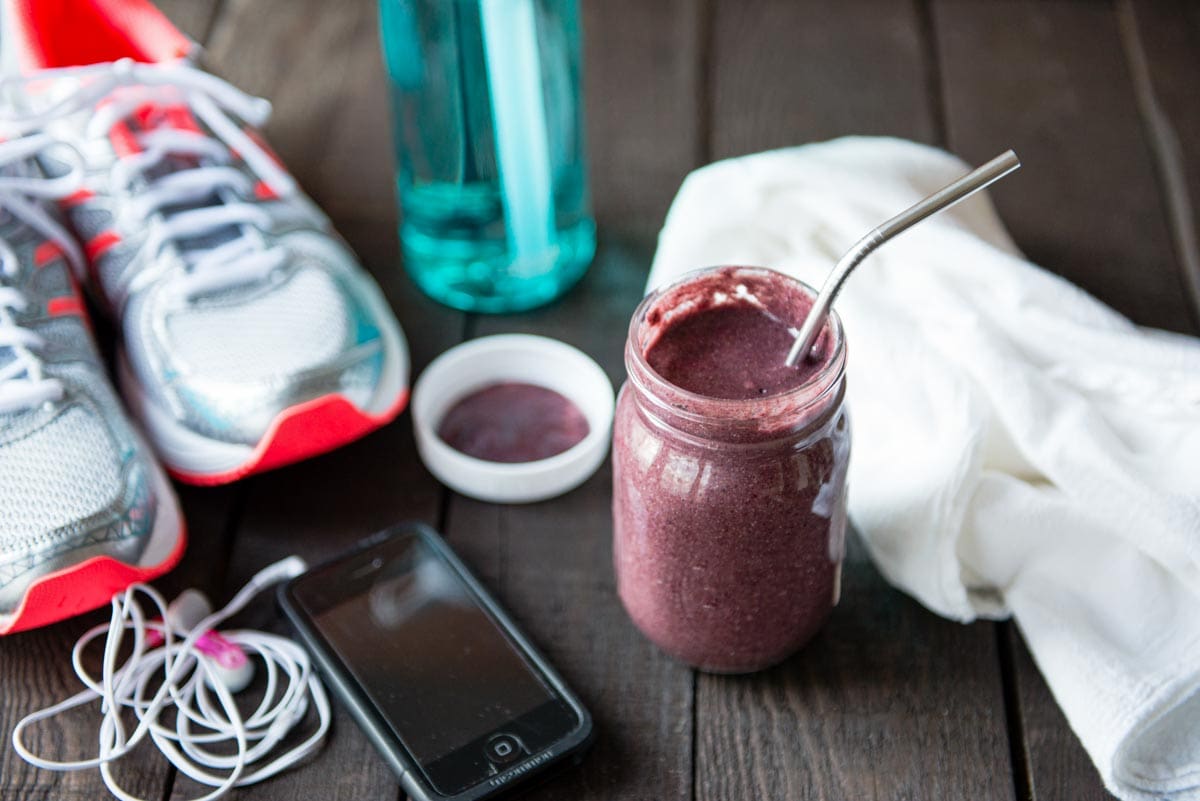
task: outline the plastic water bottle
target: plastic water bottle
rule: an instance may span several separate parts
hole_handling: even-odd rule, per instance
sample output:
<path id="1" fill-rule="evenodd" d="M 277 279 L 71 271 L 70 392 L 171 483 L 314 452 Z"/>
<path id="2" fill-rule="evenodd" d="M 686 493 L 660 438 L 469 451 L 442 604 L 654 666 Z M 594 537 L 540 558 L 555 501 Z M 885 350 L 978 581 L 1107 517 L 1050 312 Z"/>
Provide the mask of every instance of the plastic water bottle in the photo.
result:
<path id="1" fill-rule="evenodd" d="M 590 213 L 580 75 L 581 50 L 578 0 L 380 0 L 382 45 L 391 82 L 398 193 L 402 216 L 400 235 L 407 269 L 423 291 L 445 304 L 470 311 L 510 312 L 546 304 L 570 288 L 586 271 L 595 251 L 595 225 Z"/>

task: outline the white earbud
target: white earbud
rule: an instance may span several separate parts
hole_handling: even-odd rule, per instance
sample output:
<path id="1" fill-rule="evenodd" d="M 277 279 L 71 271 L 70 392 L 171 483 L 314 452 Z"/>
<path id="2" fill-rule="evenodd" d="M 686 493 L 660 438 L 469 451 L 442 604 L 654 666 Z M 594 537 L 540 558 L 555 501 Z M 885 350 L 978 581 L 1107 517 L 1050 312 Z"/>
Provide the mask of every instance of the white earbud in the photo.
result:
<path id="1" fill-rule="evenodd" d="M 203 594 L 190 589 L 169 604 L 149 585 L 135 584 L 112 598 L 112 622 L 90 629 L 76 644 L 71 655 L 75 669 L 86 689 L 57 704 L 24 717 L 12 732 L 13 747 L 24 760 L 43 769 L 62 771 L 98 768 L 108 789 L 121 801 L 140 801 L 118 785 L 108 765 L 131 752 L 147 735 L 180 772 L 215 789 L 196 801 L 214 801 L 234 787 L 259 782 L 308 757 L 321 746 L 332 718 L 329 701 L 304 649 L 286 637 L 254 631 L 217 632 L 219 625 L 245 607 L 262 589 L 304 571 L 304 563 L 295 556 L 260 571 L 224 608 L 214 613 Z M 99 756 L 72 762 L 43 759 L 26 748 L 23 734 L 30 725 L 102 698 Z M 266 700 L 245 720 L 233 696 L 253 679 L 253 664 L 247 653 L 268 664 Z M 311 703 L 319 718 L 315 731 L 283 754 L 273 752 L 303 719 Z M 104 634 L 103 672 L 98 678 L 83 668 L 83 650 Z M 123 663 L 118 660 L 124 638 L 132 633 L 135 647 Z M 131 711 L 138 724 L 130 733 L 120 720 Z M 145 611 L 137 597 L 144 596 L 152 603 Z M 174 713 L 163 718 L 166 708 L 174 707 Z M 199 670 L 205 682 L 194 681 Z"/>
<path id="2" fill-rule="evenodd" d="M 175 628 L 180 631 L 189 632 L 199 623 L 213 611 L 211 603 L 203 593 L 195 589 L 187 589 L 168 605 L 166 620 Z"/>
<path id="3" fill-rule="evenodd" d="M 196 642 L 196 649 L 204 656 L 213 676 L 218 680 L 232 693 L 239 693 L 251 684 L 255 675 L 254 664 L 241 649 L 215 631 L 207 631 Z M 187 636 L 207 617 L 212 614 L 212 607 L 206 596 L 198 590 L 188 589 L 179 595 L 168 607 L 165 619 L 176 631 L 177 635 Z M 211 675 L 206 680 L 212 688 Z"/>

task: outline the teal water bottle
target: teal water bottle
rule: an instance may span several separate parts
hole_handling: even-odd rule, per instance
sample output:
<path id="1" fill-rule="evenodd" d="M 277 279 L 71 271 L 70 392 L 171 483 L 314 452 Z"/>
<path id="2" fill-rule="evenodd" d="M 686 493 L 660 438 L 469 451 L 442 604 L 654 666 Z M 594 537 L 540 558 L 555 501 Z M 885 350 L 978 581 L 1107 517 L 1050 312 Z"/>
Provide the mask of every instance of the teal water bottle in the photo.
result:
<path id="1" fill-rule="evenodd" d="M 586 271 L 595 251 L 595 226 L 590 212 L 580 75 L 581 45 L 578 0 L 380 0 L 381 38 L 391 84 L 398 191 L 402 217 L 400 237 L 408 271 L 425 293 L 454 308 L 484 312 L 512 312 L 546 304 L 570 288 Z"/>

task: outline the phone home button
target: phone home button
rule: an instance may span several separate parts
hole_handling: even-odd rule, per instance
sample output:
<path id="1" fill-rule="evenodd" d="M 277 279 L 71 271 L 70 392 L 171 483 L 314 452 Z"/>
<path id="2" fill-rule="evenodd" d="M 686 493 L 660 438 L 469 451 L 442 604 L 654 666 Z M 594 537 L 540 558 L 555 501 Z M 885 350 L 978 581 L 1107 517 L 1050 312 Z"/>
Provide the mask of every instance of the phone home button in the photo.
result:
<path id="1" fill-rule="evenodd" d="M 490 738 L 485 745 L 485 754 L 490 761 L 498 766 L 507 765 L 521 758 L 524 754 L 524 750 L 519 740 L 514 736 L 502 733 Z"/>

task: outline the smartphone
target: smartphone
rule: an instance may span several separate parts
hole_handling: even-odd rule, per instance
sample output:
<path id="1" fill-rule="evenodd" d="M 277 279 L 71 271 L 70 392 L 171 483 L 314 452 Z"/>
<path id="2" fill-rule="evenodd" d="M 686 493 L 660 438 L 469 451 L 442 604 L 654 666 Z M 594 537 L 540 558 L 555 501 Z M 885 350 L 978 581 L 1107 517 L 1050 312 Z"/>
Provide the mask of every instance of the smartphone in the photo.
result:
<path id="1" fill-rule="evenodd" d="M 280 603 L 329 683 L 399 777 L 401 785 L 414 801 L 469 801 L 494 797 L 581 755 L 592 738 L 592 719 L 580 701 L 435 531 L 421 524 L 404 524 L 371 537 L 347 554 L 303 574 L 280 588 Z"/>

